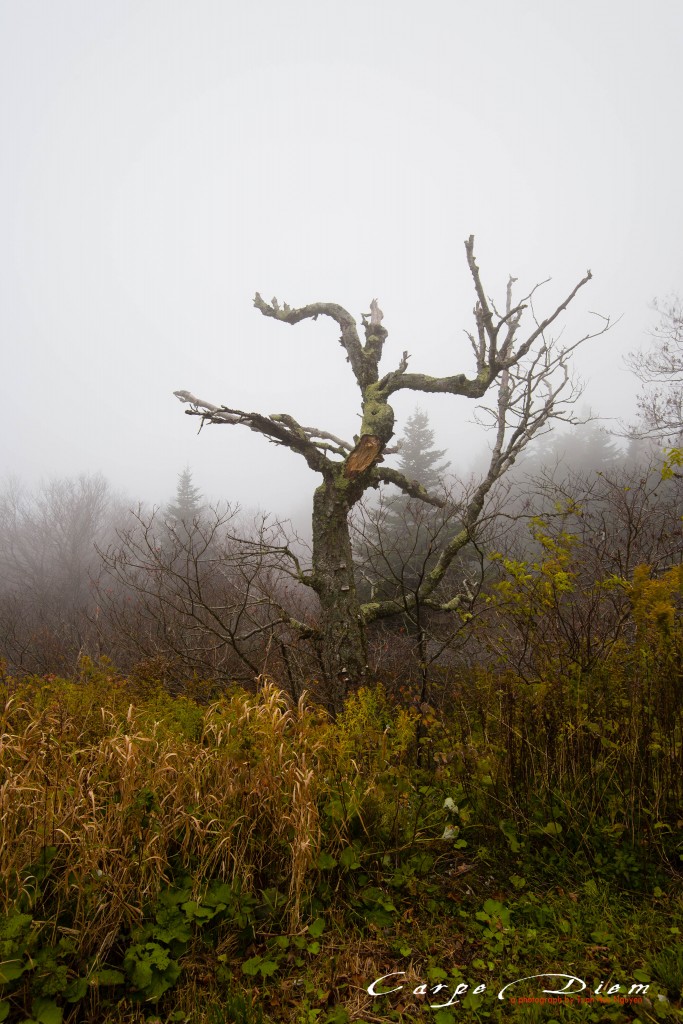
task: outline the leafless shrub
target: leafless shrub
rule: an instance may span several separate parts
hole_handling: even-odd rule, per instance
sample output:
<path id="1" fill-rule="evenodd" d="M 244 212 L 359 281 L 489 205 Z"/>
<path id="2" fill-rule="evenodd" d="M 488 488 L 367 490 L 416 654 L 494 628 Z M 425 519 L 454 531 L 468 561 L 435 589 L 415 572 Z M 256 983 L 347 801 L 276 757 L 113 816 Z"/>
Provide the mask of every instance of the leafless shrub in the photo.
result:
<path id="1" fill-rule="evenodd" d="M 79 655 L 91 649 L 93 638 L 89 617 L 94 607 L 92 577 L 97 574 L 98 558 L 94 545 L 106 543 L 121 512 L 121 501 L 113 494 L 103 477 L 83 475 L 75 479 L 61 478 L 45 482 L 33 493 L 10 480 L 0 495 L 0 648 L 12 668 L 27 672 L 70 672 L 75 669 Z"/>
<path id="2" fill-rule="evenodd" d="M 625 361 L 643 384 L 643 389 L 638 401 L 641 423 L 630 430 L 631 436 L 656 438 L 661 441 L 679 440 L 683 427 L 683 305 L 679 296 L 674 295 L 660 303 L 655 303 L 654 308 L 659 314 L 660 320 L 653 333 L 654 344 L 648 351 L 630 352 Z"/>
<path id="3" fill-rule="evenodd" d="M 189 522 L 169 520 L 158 510 L 148 513 L 141 508 L 130 515 L 129 524 L 117 532 L 117 543 L 101 552 L 103 573 L 98 584 L 98 619 L 105 646 L 118 665 L 139 658 L 166 657 L 184 676 L 195 674 L 226 680 L 253 681 L 291 646 L 293 636 L 299 636 L 306 627 L 291 611 L 298 601 L 297 611 L 309 616 L 312 610 L 303 606 L 296 576 L 300 569 L 299 558 L 286 534 L 284 525 L 262 514 L 247 520 L 236 507 L 215 508 Z"/>

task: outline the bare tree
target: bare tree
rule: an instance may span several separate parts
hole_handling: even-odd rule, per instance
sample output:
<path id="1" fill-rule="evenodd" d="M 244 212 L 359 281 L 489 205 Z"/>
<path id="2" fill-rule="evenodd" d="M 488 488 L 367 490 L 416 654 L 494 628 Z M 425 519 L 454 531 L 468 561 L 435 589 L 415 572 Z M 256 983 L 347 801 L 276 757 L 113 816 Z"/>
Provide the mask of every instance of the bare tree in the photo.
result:
<path id="1" fill-rule="evenodd" d="M 341 330 L 340 340 L 361 394 L 362 421 L 359 435 L 351 442 L 317 427 L 304 427 L 286 413 L 265 415 L 214 404 L 183 390 L 174 393 L 188 407 L 187 414 L 201 417 L 202 424 L 242 425 L 301 455 L 313 471 L 323 476 L 313 499 L 313 547 L 311 571 L 300 572 L 298 579 L 316 592 L 321 607 L 317 629 L 325 677 L 335 684 L 336 704 L 342 700 L 349 682 L 359 683 L 367 677 L 366 625 L 401 611 L 418 599 L 424 607 L 453 612 L 469 600 L 466 593 L 454 593 L 443 599 L 438 589 L 455 557 L 468 543 L 491 489 L 533 437 L 578 395 L 568 372 L 569 353 L 594 333 L 565 346 L 557 346 L 545 333 L 591 278 L 590 270 L 551 314 L 539 322 L 533 314 L 532 299 L 537 287 L 521 301 L 513 303 L 511 278 L 502 315 L 486 295 L 474 254 L 473 236 L 464 245 L 476 295 L 474 332 L 468 334 L 474 357 L 474 373 L 440 377 L 408 372 L 409 354 L 404 352 L 397 368 L 380 375 L 379 363 L 388 333 L 376 299 L 361 319 L 366 342 L 361 343 L 355 319 L 342 306 L 324 301 L 297 308 L 264 301 L 257 292 L 254 303 L 262 315 L 290 325 L 325 315 L 335 321 Z M 495 396 L 490 406 L 482 411 L 494 435 L 488 467 L 481 481 L 458 511 L 462 529 L 444 545 L 433 568 L 426 574 L 418 592 L 403 600 L 379 600 L 362 604 L 357 593 L 348 515 L 367 490 L 389 482 L 411 497 L 440 508 L 445 499 L 394 469 L 381 465 L 394 432 L 393 395 L 402 390 L 455 395 L 478 401 L 491 391 Z M 534 320 L 526 337 L 521 337 L 522 315 L 528 308 Z M 610 325 L 604 321 L 596 333 L 602 333 Z"/>
<path id="2" fill-rule="evenodd" d="M 683 431 L 683 307 L 679 296 L 674 296 L 662 303 L 655 303 L 654 307 L 661 317 L 654 333 L 655 345 L 650 350 L 630 353 L 626 359 L 627 364 L 645 386 L 637 402 L 642 422 L 631 430 L 632 436 L 653 438 L 662 441 L 678 441 Z"/>
<path id="3" fill-rule="evenodd" d="M 83 475 L 77 478 L 57 478 L 44 482 L 34 493 L 24 489 L 15 481 L 9 483 L 0 495 L 0 646 L 13 667 L 26 671 L 51 672 L 72 670 L 79 653 L 88 648 L 90 637 L 89 616 L 93 606 L 92 578 L 97 572 L 98 560 L 94 544 L 107 542 L 122 502 L 112 494 L 106 480 L 100 475 Z"/>
<path id="4" fill-rule="evenodd" d="M 293 604 L 288 590 L 301 572 L 297 554 L 290 547 L 282 524 L 259 515 L 250 525 L 240 518 L 238 507 L 205 509 L 192 520 L 174 521 L 156 511 L 149 513 L 140 508 L 130 515 L 130 524 L 118 532 L 118 542 L 101 553 L 104 575 L 99 582 L 99 626 L 110 653 L 119 665 L 133 654 L 136 659 L 161 657 L 184 671 L 225 680 L 252 679 L 264 670 L 264 649 L 274 642 L 280 655 L 291 634 L 304 634 L 311 628 L 285 610 Z"/>

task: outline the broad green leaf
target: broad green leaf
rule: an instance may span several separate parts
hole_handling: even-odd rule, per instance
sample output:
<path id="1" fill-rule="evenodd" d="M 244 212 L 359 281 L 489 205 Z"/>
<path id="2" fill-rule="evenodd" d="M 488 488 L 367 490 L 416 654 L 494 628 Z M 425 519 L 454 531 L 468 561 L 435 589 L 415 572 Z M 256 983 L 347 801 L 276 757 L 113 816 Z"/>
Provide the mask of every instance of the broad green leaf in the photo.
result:
<path id="1" fill-rule="evenodd" d="M 40 1024 L 61 1024 L 63 1016 L 63 1010 L 50 999 L 35 998 L 32 1003 L 32 1013 L 36 1021 Z"/>
<path id="2" fill-rule="evenodd" d="M 255 956 L 244 962 L 241 966 L 242 973 L 246 974 L 248 976 L 256 976 L 258 973 L 261 960 L 261 956 Z"/>
<path id="3" fill-rule="evenodd" d="M 110 986 L 119 985 L 125 982 L 125 975 L 120 971 L 113 969 L 101 969 L 92 975 L 89 983 Z"/>
<path id="4" fill-rule="evenodd" d="M 339 862 L 343 867 L 352 869 L 360 866 L 357 850 L 352 846 L 351 846 L 344 849 L 340 855 Z"/>
<path id="5" fill-rule="evenodd" d="M 546 834 L 550 836 L 558 836 L 562 831 L 562 827 L 560 823 L 556 822 L 549 822 L 543 826 L 542 831 Z"/>
<path id="6" fill-rule="evenodd" d="M 71 981 L 64 990 L 64 997 L 70 1002 L 74 1003 L 79 1001 L 85 997 L 87 993 L 89 985 L 89 979 L 86 977 L 82 978 L 77 978 Z"/>
<path id="7" fill-rule="evenodd" d="M 0 984 L 5 984 L 18 978 L 23 974 L 27 967 L 22 960 L 15 959 L 6 961 L 0 965 Z"/>

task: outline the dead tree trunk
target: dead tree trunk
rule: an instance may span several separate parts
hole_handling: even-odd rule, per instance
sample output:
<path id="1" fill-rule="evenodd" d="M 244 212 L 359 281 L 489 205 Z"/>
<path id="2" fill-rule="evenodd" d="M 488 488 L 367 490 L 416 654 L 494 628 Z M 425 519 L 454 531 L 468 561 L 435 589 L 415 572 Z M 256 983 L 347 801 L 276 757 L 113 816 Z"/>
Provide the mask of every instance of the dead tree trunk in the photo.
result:
<path id="1" fill-rule="evenodd" d="M 531 439 L 553 418 L 569 419 L 561 411 L 580 394 L 568 377 L 567 362 L 570 352 L 594 332 L 561 349 L 545 333 L 591 276 L 590 270 L 552 314 L 541 322 L 534 317 L 532 329 L 523 342 L 518 336 L 522 316 L 536 288 L 518 304 L 512 304 L 510 279 L 504 313 L 500 315 L 487 297 L 474 256 L 472 236 L 464 245 L 476 293 L 475 330 L 468 335 L 474 356 L 475 374 L 438 377 L 408 371 L 409 354 L 404 352 L 396 368 L 380 376 L 379 365 L 387 335 L 382 312 L 374 298 L 361 322 L 366 340 L 362 344 L 355 319 L 341 306 L 323 301 L 295 309 L 274 299 L 267 304 L 257 292 L 254 303 L 262 315 L 290 325 L 322 316 L 335 320 L 341 331 L 340 342 L 361 393 L 362 419 L 359 434 L 352 443 L 317 427 L 304 427 L 286 413 L 265 415 L 212 404 L 186 391 L 174 392 L 181 402 L 189 404 L 188 414 L 202 417 L 202 423 L 243 425 L 300 454 L 323 481 L 315 492 L 313 511 L 313 564 L 310 573 L 303 570 L 290 551 L 296 577 L 317 592 L 321 609 L 317 635 L 323 668 L 334 694 L 332 705 L 338 707 L 349 685 L 364 682 L 367 673 L 364 625 L 376 619 L 405 611 L 407 601 L 453 613 L 469 600 L 469 594 L 442 596 L 443 579 L 454 558 L 471 539 L 489 491 Z M 392 450 L 388 446 L 395 428 L 391 395 L 401 390 L 446 394 L 479 400 L 495 385 L 496 398 L 488 410 L 495 437 L 488 466 L 479 485 L 457 515 L 464 526 L 457 537 L 447 543 L 417 593 L 402 601 L 382 601 L 359 605 L 355 584 L 348 521 L 349 512 L 366 490 L 391 483 L 410 496 L 440 507 L 445 501 L 395 469 L 379 465 Z M 430 310 L 429 330 L 439 309 Z M 300 624 L 302 634 L 311 636 L 311 628 Z M 603 317 L 598 335 L 610 326 Z"/>
<path id="2" fill-rule="evenodd" d="M 335 479 L 339 474 L 328 476 L 315 492 L 313 503 L 313 571 L 312 582 L 320 601 L 320 616 L 319 631 L 322 666 L 328 686 L 334 695 L 333 704 L 338 705 L 345 695 L 349 681 L 360 684 L 365 680 L 367 671 L 367 656 L 363 622 L 355 584 L 353 560 L 348 519 L 350 504 L 348 481 Z"/>

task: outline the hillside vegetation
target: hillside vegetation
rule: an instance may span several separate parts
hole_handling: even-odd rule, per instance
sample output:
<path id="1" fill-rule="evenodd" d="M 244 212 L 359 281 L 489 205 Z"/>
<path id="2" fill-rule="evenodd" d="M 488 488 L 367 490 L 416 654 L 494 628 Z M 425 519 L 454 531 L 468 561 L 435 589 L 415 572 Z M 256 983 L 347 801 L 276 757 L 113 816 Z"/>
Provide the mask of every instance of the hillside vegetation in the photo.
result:
<path id="1" fill-rule="evenodd" d="M 199 682 L 173 697 L 148 673 L 125 678 L 109 663 L 82 659 L 77 677 L 4 677 L 2 685 L 0 1020 L 37 1022 L 294 1021 L 304 1024 L 343 1024 L 347 1021 L 572 1021 L 679 1020 L 683 971 L 681 873 L 683 810 L 680 584 L 678 568 L 653 581 L 644 570 L 631 593 L 634 633 L 589 672 L 562 671 L 540 684 L 481 668 L 442 680 L 439 714 L 432 705 L 402 702 L 380 685 L 351 694 L 335 721 L 304 695 L 297 704 L 272 681 L 261 677 L 256 691 L 216 692 L 213 684 Z M 556 1006 L 497 997 L 504 985 L 549 972 L 581 978 L 590 1003 L 573 997 Z M 507 991 L 532 998 L 561 985 L 528 980 Z M 369 995 L 371 982 L 389 973 L 388 995 Z"/>

